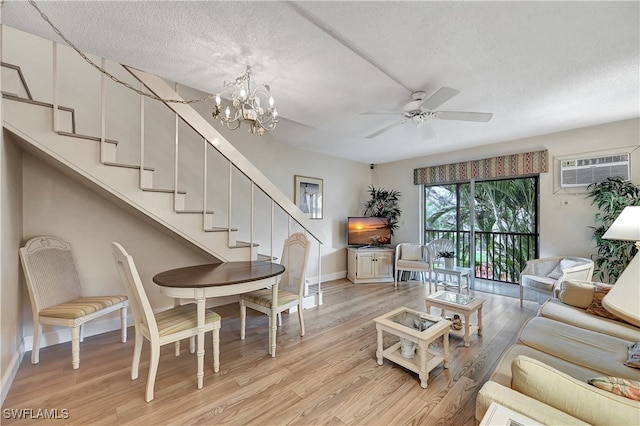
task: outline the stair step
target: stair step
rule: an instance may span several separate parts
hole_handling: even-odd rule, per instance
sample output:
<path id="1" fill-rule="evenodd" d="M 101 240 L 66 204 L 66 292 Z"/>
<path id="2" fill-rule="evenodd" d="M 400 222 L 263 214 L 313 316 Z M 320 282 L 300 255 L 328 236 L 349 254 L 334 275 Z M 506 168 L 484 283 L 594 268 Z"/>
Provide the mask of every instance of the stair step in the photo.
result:
<path id="1" fill-rule="evenodd" d="M 139 165 L 121 163 L 107 162 L 103 162 L 104 165 L 115 167 L 129 168 L 134 169 L 140 169 Z M 155 168 L 147 166 L 143 168 L 148 171 L 155 171 Z"/>
<path id="2" fill-rule="evenodd" d="M 196 209 L 192 210 L 188 209 L 186 210 L 175 210 L 176 213 L 181 214 L 203 214 L 203 210 L 198 210 Z M 214 214 L 214 211 L 212 210 L 207 210 L 206 214 Z M 225 228 L 224 228 L 225 230 L 227 229 Z"/>
<path id="3" fill-rule="evenodd" d="M 213 227 L 211 228 L 207 228 L 203 230 L 206 232 L 225 232 L 229 231 L 229 229 L 225 227 Z M 235 232 L 239 231 L 238 230 L 237 228 L 231 228 L 230 231 Z M 247 246 L 248 248 L 248 243 Z"/>
<path id="4" fill-rule="evenodd" d="M 79 138 L 94 141 L 100 142 L 101 138 L 99 137 L 68 132 L 58 131 L 58 134 L 65 136 Z M 118 145 L 118 141 L 109 139 L 105 139 L 105 142 L 111 144 Z"/>
<path id="5" fill-rule="evenodd" d="M 229 247 L 233 249 L 240 248 L 246 248 L 251 246 L 251 244 L 247 242 L 237 241 L 236 240 L 236 244 L 232 246 Z M 259 245 L 260 244 L 254 243 L 253 242 L 253 247 L 258 247 Z"/>
<path id="6" fill-rule="evenodd" d="M 151 188 L 140 188 L 144 191 L 153 192 L 168 193 L 172 193 L 177 192 L 172 189 Z M 177 193 L 180 194 L 185 194 L 188 193 L 184 190 L 178 190 Z"/>

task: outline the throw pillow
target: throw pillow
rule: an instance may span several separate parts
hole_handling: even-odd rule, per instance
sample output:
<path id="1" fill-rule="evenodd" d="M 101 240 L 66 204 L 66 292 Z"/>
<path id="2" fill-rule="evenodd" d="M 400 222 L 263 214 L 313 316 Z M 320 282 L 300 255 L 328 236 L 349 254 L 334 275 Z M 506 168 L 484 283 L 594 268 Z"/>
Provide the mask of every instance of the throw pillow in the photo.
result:
<path id="1" fill-rule="evenodd" d="M 589 378 L 588 383 L 598 388 L 633 400 L 640 401 L 640 382 L 626 379 L 608 376 L 601 377 Z"/>
<path id="2" fill-rule="evenodd" d="M 624 364 L 627 366 L 634 368 L 640 368 L 640 342 L 629 345 L 628 358 Z"/>
<path id="3" fill-rule="evenodd" d="M 548 277 L 556 280 L 562 277 L 564 269 L 570 268 L 578 265 L 580 263 L 569 259 L 562 259 L 556 266 L 547 276 Z"/>
<path id="4" fill-rule="evenodd" d="M 420 245 L 406 245 L 402 247 L 401 258 L 403 260 L 422 260 L 422 251 Z"/>
<path id="5" fill-rule="evenodd" d="M 585 309 L 592 303 L 595 291 L 595 283 L 588 281 L 569 280 L 561 282 L 561 289 L 559 297 L 562 302 L 568 305 L 580 308 Z"/>
<path id="6" fill-rule="evenodd" d="M 586 308 L 586 312 L 595 315 L 614 320 L 623 322 L 623 320 L 615 315 L 606 310 L 602 305 L 602 300 L 607 294 L 612 287 L 610 284 L 596 283 L 596 286 L 594 295 L 593 300 L 590 305 Z"/>

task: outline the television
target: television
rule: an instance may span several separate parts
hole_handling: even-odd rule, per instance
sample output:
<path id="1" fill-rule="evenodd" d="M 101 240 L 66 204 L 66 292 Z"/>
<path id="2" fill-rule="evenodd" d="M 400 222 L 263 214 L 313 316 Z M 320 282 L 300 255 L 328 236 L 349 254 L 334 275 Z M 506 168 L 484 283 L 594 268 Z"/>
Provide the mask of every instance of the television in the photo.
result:
<path id="1" fill-rule="evenodd" d="M 347 226 L 347 244 L 351 246 L 379 246 L 386 245 L 391 243 L 391 231 L 389 218 L 379 217 L 348 217 Z"/>

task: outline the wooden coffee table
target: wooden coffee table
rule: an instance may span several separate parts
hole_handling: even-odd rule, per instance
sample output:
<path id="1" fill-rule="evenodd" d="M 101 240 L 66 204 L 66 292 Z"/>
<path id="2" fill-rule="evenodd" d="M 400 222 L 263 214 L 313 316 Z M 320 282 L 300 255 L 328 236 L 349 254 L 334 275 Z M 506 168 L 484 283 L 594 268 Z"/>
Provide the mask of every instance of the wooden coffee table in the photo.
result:
<path id="1" fill-rule="evenodd" d="M 426 390 L 429 372 L 441 363 L 444 363 L 444 368 L 449 368 L 449 334 L 451 322 L 439 317 L 433 316 L 407 308 L 402 307 L 374 319 L 377 332 L 377 349 L 376 353 L 378 365 L 382 365 L 385 358 L 418 374 L 420 379 L 420 386 Z M 383 345 L 383 331 L 413 343 L 417 344 L 417 354 L 411 358 L 406 357 L 402 355 L 401 342 L 396 343 L 385 349 Z M 443 350 L 439 352 L 428 347 L 439 337 L 443 337 Z"/>
<path id="2" fill-rule="evenodd" d="M 478 336 L 482 336 L 482 307 L 485 299 L 480 298 L 447 291 L 439 291 L 426 297 L 425 301 L 426 311 L 429 315 L 432 307 L 437 307 L 441 309 L 441 317 L 445 317 L 445 311 L 456 313 L 462 316 L 463 328 L 460 330 L 451 329 L 450 333 L 464 337 L 465 348 L 470 346 L 470 334 L 477 331 Z M 471 315 L 477 311 L 477 324 L 471 324 Z"/>
<path id="3" fill-rule="evenodd" d="M 455 287 L 458 289 L 458 293 L 461 293 L 462 289 L 466 288 L 468 294 L 469 288 L 469 277 L 471 272 L 470 268 L 455 266 L 447 266 L 441 265 L 439 266 L 434 266 L 433 271 L 435 275 L 435 290 L 438 291 L 438 286 L 449 287 Z M 464 285 L 462 279 L 464 277 L 467 279 Z M 453 277 L 457 277 L 454 282 Z M 440 275 L 442 275 L 442 280 L 440 279 Z M 431 290 L 431 282 L 429 285 Z"/>

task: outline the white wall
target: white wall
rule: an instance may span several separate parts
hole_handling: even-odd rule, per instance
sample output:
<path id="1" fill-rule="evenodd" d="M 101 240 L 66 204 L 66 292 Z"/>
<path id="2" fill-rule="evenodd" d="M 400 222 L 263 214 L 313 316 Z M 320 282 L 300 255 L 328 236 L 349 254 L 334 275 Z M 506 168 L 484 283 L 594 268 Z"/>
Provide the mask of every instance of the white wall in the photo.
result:
<path id="1" fill-rule="evenodd" d="M 540 256 L 566 255 L 589 256 L 595 253 L 595 243 L 591 240 L 592 232 L 589 226 L 594 226 L 594 216 L 597 210 L 586 197 L 585 189 L 564 190 L 559 188 L 558 165 L 560 159 L 589 157 L 617 152 L 633 152 L 631 160 L 632 180 L 636 185 L 640 184 L 640 118 L 501 143 L 488 146 L 383 164 L 376 167 L 373 180 L 375 185 L 402 191 L 401 206 L 403 211 L 400 228 L 394 237 L 395 242 L 418 242 L 420 238 L 420 200 L 421 186 L 413 185 L 413 170 L 417 168 L 487 158 L 494 156 L 548 149 L 549 172 L 540 175 Z"/>

